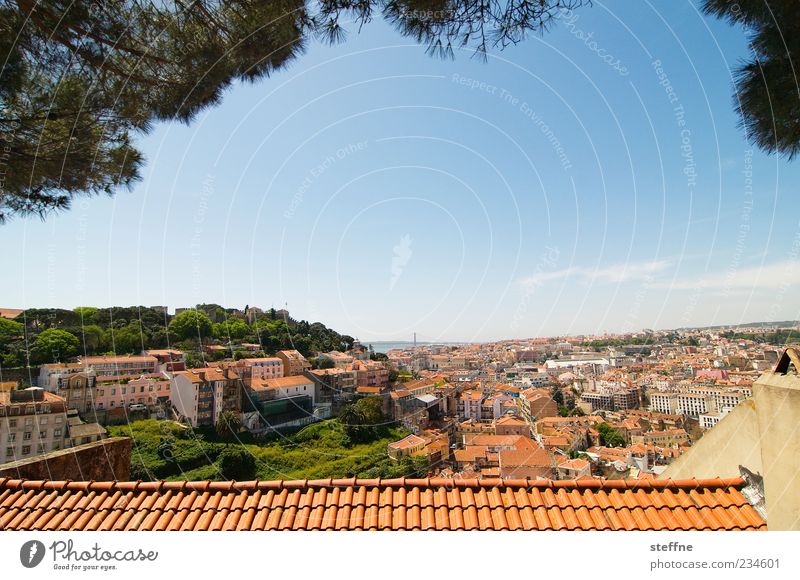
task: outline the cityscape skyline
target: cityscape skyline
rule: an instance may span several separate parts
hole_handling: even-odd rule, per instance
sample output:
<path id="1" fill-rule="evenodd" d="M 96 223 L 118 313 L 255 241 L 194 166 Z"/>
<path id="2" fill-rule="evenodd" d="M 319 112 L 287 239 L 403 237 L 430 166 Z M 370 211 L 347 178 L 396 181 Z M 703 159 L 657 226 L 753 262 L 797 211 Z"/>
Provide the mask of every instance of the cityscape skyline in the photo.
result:
<path id="1" fill-rule="evenodd" d="M 17 274 L 5 284 L 4 303 L 17 308 L 71 304 L 255 304 L 265 295 L 297 312 L 368 340 L 394 340 L 416 331 L 435 340 L 487 341 L 515 335 L 544 336 L 799 318 L 800 307 L 792 291 L 800 281 L 800 223 L 785 210 L 800 175 L 797 165 L 749 146 L 731 101 L 733 65 L 748 54 L 746 37 L 726 23 L 701 15 L 690 1 L 632 11 L 615 1 L 563 16 L 550 33 L 490 54 L 485 64 L 465 50 L 452 61 L 434 59 L 381 22 L 372 22 L 342 45 L 311 44 L 305 56 L 264 82 L 233 86 L 220 105 L 204 111 L 190 126 L 164 122 L 139 141 L 147 159 L 142 181 L 129 193 L 76 200 L 71 210 L 45 219 L 14 219 L 0 229 L 0 244 L 11 249 L 6 268 Z"/>

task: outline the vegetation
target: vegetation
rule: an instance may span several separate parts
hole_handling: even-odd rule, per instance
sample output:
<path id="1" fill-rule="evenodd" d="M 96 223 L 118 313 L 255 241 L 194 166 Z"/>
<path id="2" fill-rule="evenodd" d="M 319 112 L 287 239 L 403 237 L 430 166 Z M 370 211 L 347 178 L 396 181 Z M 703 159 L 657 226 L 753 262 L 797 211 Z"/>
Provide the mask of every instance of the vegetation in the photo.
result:
<path id="1" fill-rule="evenodd" d="M 734 73 L 736 89 L 734 103 L 741 116 L 741 123 L 749 140 L 765 151 L 781 153 L 792 159 L 800 152 L 800 99 L 798 82 L 795 70 L 796 63 L 800 61 L 800 22 L 797 0 L 703 0 L 703 10 L 707 13 L 741 26 L 746 30 L 752 55 L 737 67 Z"/>
<path id="2" fill-rule="evenodd" d="M 77 355 L 134 354 L 146 349 L 177 348 L 187 353 L 189 367 L 201 366 L 215 357 L 201 351 L 203 345 L 219 342 L 230 349 L 219 353 L 216 357 L 231 356 L 238 358 L 274 353 L 283 349 L 297 349 L 307 357 L 316 351 L 345 350 L 352 348 L 353 338 L 336 332 L 321 323 L 278 319 L 265 314 L 248 323 L 241 312 L 214 304 L 201 304 L 176 316 L 167 315 L 163 309 L 142 307 L 116 307 L 105 309 L 82 307 L 73 310 L 57 309 L 28 309 L 13 320 L 0 319 L 0 366 L 11 367 L 65 361 Z M 246 342 L 261 345 L 261 352 L 249 354 L 235 347 L 234 343 Z"/>
<path id="3" fill-rule="evenodd" d="M 595 425 L 595 429 L 600 433 L 600 442 L 602 446 L 611 447 L 625 447 L 625 439 L 621 434 L 605 422 L 602 422 Z"/>
<path id="4" fill-rule="evenodd" d="M 384 415 L 382 408 L 383 402 L 381 396 L 370 396 L 359 400 L 355 403 L 342 408 L 337 419 L 342 426 L 346 435 L 353 441 L 362 442 L 372 440 L 387 432 Z"/>
<path id="5" fill-rule="evenodd" d="M 306 427 L 293 435 L 273 437 L 270 441 L 257 442 L 248 434 L 243 434 L 234 442 L 224 441 L 212 430 L 193 430 L 174 422 L 146 420 L 109 428 L 109 436 L 128 436 L 134 439 L 131 479 L 153 480 L 166 479 L 216 480 L 257 478 L 262 479 L 312 479 L 332 477 L 380 477 L 425 476 L 428 469 L 427 460 L 418 458 L 408 459 L 395 463 L 387 455 L 387 444 L 409 434 L 403 429 L 388 426 L 374 432 L 375 438 L 357 442 L 351 440 L 337 420 L 324 421 Z M 248 461 L 245 472 L 237 472 L 235 464 L 245 456 L 252 458 L 255 466 L 251 473 Z"/>

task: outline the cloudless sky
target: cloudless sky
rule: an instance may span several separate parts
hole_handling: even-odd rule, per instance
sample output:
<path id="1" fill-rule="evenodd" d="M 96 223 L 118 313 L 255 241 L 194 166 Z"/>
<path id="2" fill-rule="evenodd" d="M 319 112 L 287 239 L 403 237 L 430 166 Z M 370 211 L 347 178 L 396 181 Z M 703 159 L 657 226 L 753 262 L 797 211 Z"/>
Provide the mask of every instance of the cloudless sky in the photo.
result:
<path id="1" fill-rule="evenodd" d="M 239 308 L 248 305 L 287 307 L 295 318 L 317 321 L 364 340 L 409 340 L 415 330 L 420 340 L 480 340 L 800 318 L 800 223 L 795 209 L 800 163 L 765 155 L 748 145 L 733 106 L 732 70 L 748 53 L 744 31 L 700 14 L 694 2 L 662 0 L 655 2 L 600 1 L 562 20 L 552 31 L 490 55 L 485 63 L 465 49 L 452 60 L 438 60 L 376 19 L 335 47 L 313 44 L 305 55 L 271 79 L 230 89 L 221 105 L 207 110 L 191 125 L 162 124 L 139 142 L 148 160 L 141 183 L 130 193 L 75 201 L 72 210 L 46 219 L 17 219 L 0 229 L 4 258 L 2 308 L 132 305 L 183 307 L 206 301 Z"/>

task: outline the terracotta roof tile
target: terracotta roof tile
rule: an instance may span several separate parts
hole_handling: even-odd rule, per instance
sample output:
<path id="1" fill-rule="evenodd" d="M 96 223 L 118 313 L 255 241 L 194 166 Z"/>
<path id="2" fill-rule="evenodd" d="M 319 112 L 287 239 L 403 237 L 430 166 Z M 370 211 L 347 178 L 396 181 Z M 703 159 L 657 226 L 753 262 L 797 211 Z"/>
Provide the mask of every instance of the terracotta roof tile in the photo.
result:
<path id="1" fill-rule="evenodd" d="M 766 524 L 741 494 L 742 480 L 566 480 L 560 481 L 517 479 L 400 479 L 237 482 L 40 482 L 0 479 L 0 530 L 488 530 L 729 530 L 766 529 Z"/>

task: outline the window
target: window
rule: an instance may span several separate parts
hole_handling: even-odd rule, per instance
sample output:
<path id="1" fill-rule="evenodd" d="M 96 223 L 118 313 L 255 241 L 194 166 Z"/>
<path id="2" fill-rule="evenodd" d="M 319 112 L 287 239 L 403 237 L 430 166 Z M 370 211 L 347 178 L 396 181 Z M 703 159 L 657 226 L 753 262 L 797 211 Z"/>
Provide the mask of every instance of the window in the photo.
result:
<path id="1" fill-rule="evenodd" d="M 37 447 L 37 452 L 39 453 L 43 453 L 46 451 L 45 444 L 43 443 L 39 443 Z"/>
<path id="2" fill-rule="evenodd" d="M 31 426 L 33 423 L 33 418 L 29 417 L 28 417 L 26 418 L 25 419 L 25 423 L 24 421 L 25 426 Z"/>
<path id="3" fill-rule="evenodd" d="M 64 417 L 60 415 L 55 418 L 55 422 L 56 424 L 60 424 L 63 423 L 64 419 Z"/>
<path id="4" fill-rule="evenodd" d="M 22 454 L 25 455 L 29 455 L 31 451 L 31 447 L 30 445 L 26 445 L 22 447 Z"/>
<path id="5" fill-rule="evenodd" d="M 116 395 L 116 388 L 112 388 L 111 391 L 111 395 L 114 396 Z"/>
<path id="6" fill-rule="evenodd" d="M 60 450 L 61 446 L 60 442 L 57 442 L 53 444 L 52 448 L 55 452 L 55 450 Z"/>
<path id="7" fill-rule="evenodd" d="M 113 408 L 115 408 L 115 401 L 112 400 L 110 403 L 110 407 Z"/>
<path id="8" fill-rule="evenodd" d="M 40 439 L 46 439 L 48 435 L 48 431 L 46 430 L 42 430 L 44 431 L 40 431 L 39 436 Z"/>
<path id="9" fill-rule="evenodd" d="M 124 395 L 127 393 L 127 387 L 122 387 L 121 390 L 121 394 Z"/>
<path id="10" fill-rule="evenodd" d="M 49 418 L 47 417 L 42 417 L 40 420 L 40 424 L 43 425 L 47 425 L 49 421 Z"/>
<path id="11" fill-rule="evenodd" d="M 7 438 L 7 442 L 12 443 L 16 441 L 16 433 L 9 433 Z"/>
<path id="12" fill-rule="evenodd" d="M 140 389 L 140 393 L 143 393 L 144 391 L 144 386 L 141 386 Z M 152 391 L 152 386 L 151 389 Z"/>
<path id="13" fill-rule="evenodd" d="M 23 437 L 24 440 L 30 440 L 32 437 L 32 432 L 24 432 Z"/>
<path id="14" fill-rule="evenodd" d="M 25 407 L 25 414 L 30 415 L 35 414 L 35 406 L 31 405 Z"/>
<path id="15" fill-rule="evenodd" d="M 54 437 L 61 437 L 62 433 L 62 430 L 60 429 L 55 429 L 53 433 Z"/>
<path id="16" fill-rule="evenodd" d="M 11 428 L 15 428 L 17 425 L 17 419 L 9 419 L 9 427 Z"/>
<path id="17" fill-rule="evenodd" d="M 7 447 L 6 450 L 6 456 L 9 457 L 13 457 L 14 453 L 14 447 Z"/>

